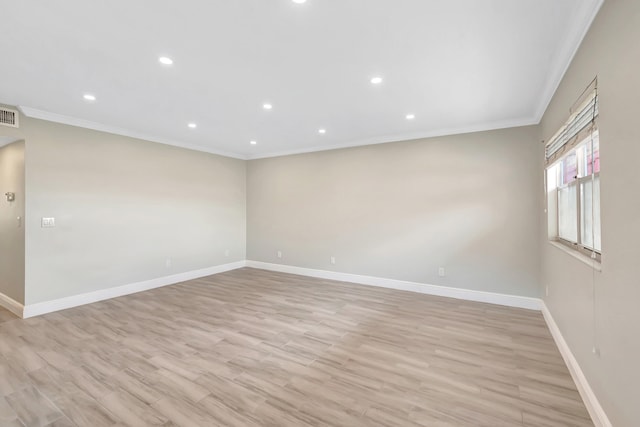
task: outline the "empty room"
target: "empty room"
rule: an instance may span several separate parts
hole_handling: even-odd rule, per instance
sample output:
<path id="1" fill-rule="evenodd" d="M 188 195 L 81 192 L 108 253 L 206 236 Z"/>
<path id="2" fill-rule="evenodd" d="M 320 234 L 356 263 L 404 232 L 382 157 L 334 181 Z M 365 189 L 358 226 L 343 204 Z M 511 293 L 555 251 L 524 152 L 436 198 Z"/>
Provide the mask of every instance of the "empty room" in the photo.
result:
<path id="1" fill-rule="evenodd" d="M 276 426 L 469 427 L 640 427 L 640 200 L 634 163 L 640 156 L 640 2 L 636 0 L 352 0 L 0 1 L 0 427 Z"/>

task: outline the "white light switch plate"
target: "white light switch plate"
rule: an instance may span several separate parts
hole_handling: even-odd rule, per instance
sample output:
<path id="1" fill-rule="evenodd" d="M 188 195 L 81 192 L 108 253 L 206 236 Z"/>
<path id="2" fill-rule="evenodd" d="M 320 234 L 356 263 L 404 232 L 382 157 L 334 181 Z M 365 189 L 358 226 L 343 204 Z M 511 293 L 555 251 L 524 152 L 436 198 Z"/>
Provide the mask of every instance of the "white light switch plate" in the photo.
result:
<path id="1" fill-rule="evenodd" d="M 41 221 L 41 227 L 44 228 L 55 227 L 55 218 L 51 217 L 43 217 Z"/>

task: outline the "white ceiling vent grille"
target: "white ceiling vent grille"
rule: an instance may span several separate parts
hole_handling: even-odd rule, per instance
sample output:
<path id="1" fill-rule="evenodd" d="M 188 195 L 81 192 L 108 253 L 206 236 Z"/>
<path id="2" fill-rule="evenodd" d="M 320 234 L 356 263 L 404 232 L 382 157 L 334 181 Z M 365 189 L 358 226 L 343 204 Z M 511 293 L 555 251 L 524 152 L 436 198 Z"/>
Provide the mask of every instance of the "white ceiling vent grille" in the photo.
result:
<path id="1" fill-rule="evenodd" d="M 0 125 L 18 128 L 19 126 L 19 115 L 18 111 L 1 107 L 0 108 Z"/>

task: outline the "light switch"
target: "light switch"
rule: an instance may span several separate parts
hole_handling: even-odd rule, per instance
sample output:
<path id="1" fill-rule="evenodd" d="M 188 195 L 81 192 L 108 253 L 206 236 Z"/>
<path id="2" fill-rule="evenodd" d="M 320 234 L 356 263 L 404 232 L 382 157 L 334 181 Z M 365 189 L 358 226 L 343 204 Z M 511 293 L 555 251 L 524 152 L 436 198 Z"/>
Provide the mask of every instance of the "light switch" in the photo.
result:
<path id="1" fill-rule="evenodd" d="M 55 218 L 51 217 L 43 217 L 41 221 L 41 226 L 42 228 L 46 228 L 55 227 Z"/>

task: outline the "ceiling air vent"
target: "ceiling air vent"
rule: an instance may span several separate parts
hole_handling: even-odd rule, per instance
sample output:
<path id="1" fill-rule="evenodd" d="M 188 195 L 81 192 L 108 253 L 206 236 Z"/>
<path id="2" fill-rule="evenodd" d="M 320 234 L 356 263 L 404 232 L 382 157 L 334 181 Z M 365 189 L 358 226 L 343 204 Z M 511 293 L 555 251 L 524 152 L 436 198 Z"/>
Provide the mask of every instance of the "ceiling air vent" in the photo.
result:
<path id="1" fill-rule="evenodd" d="M 18 128 L 19 126 L 19 115 L 18 111 L 1 107 L 0 108 L 0 125 L 8 126 Z"/>

